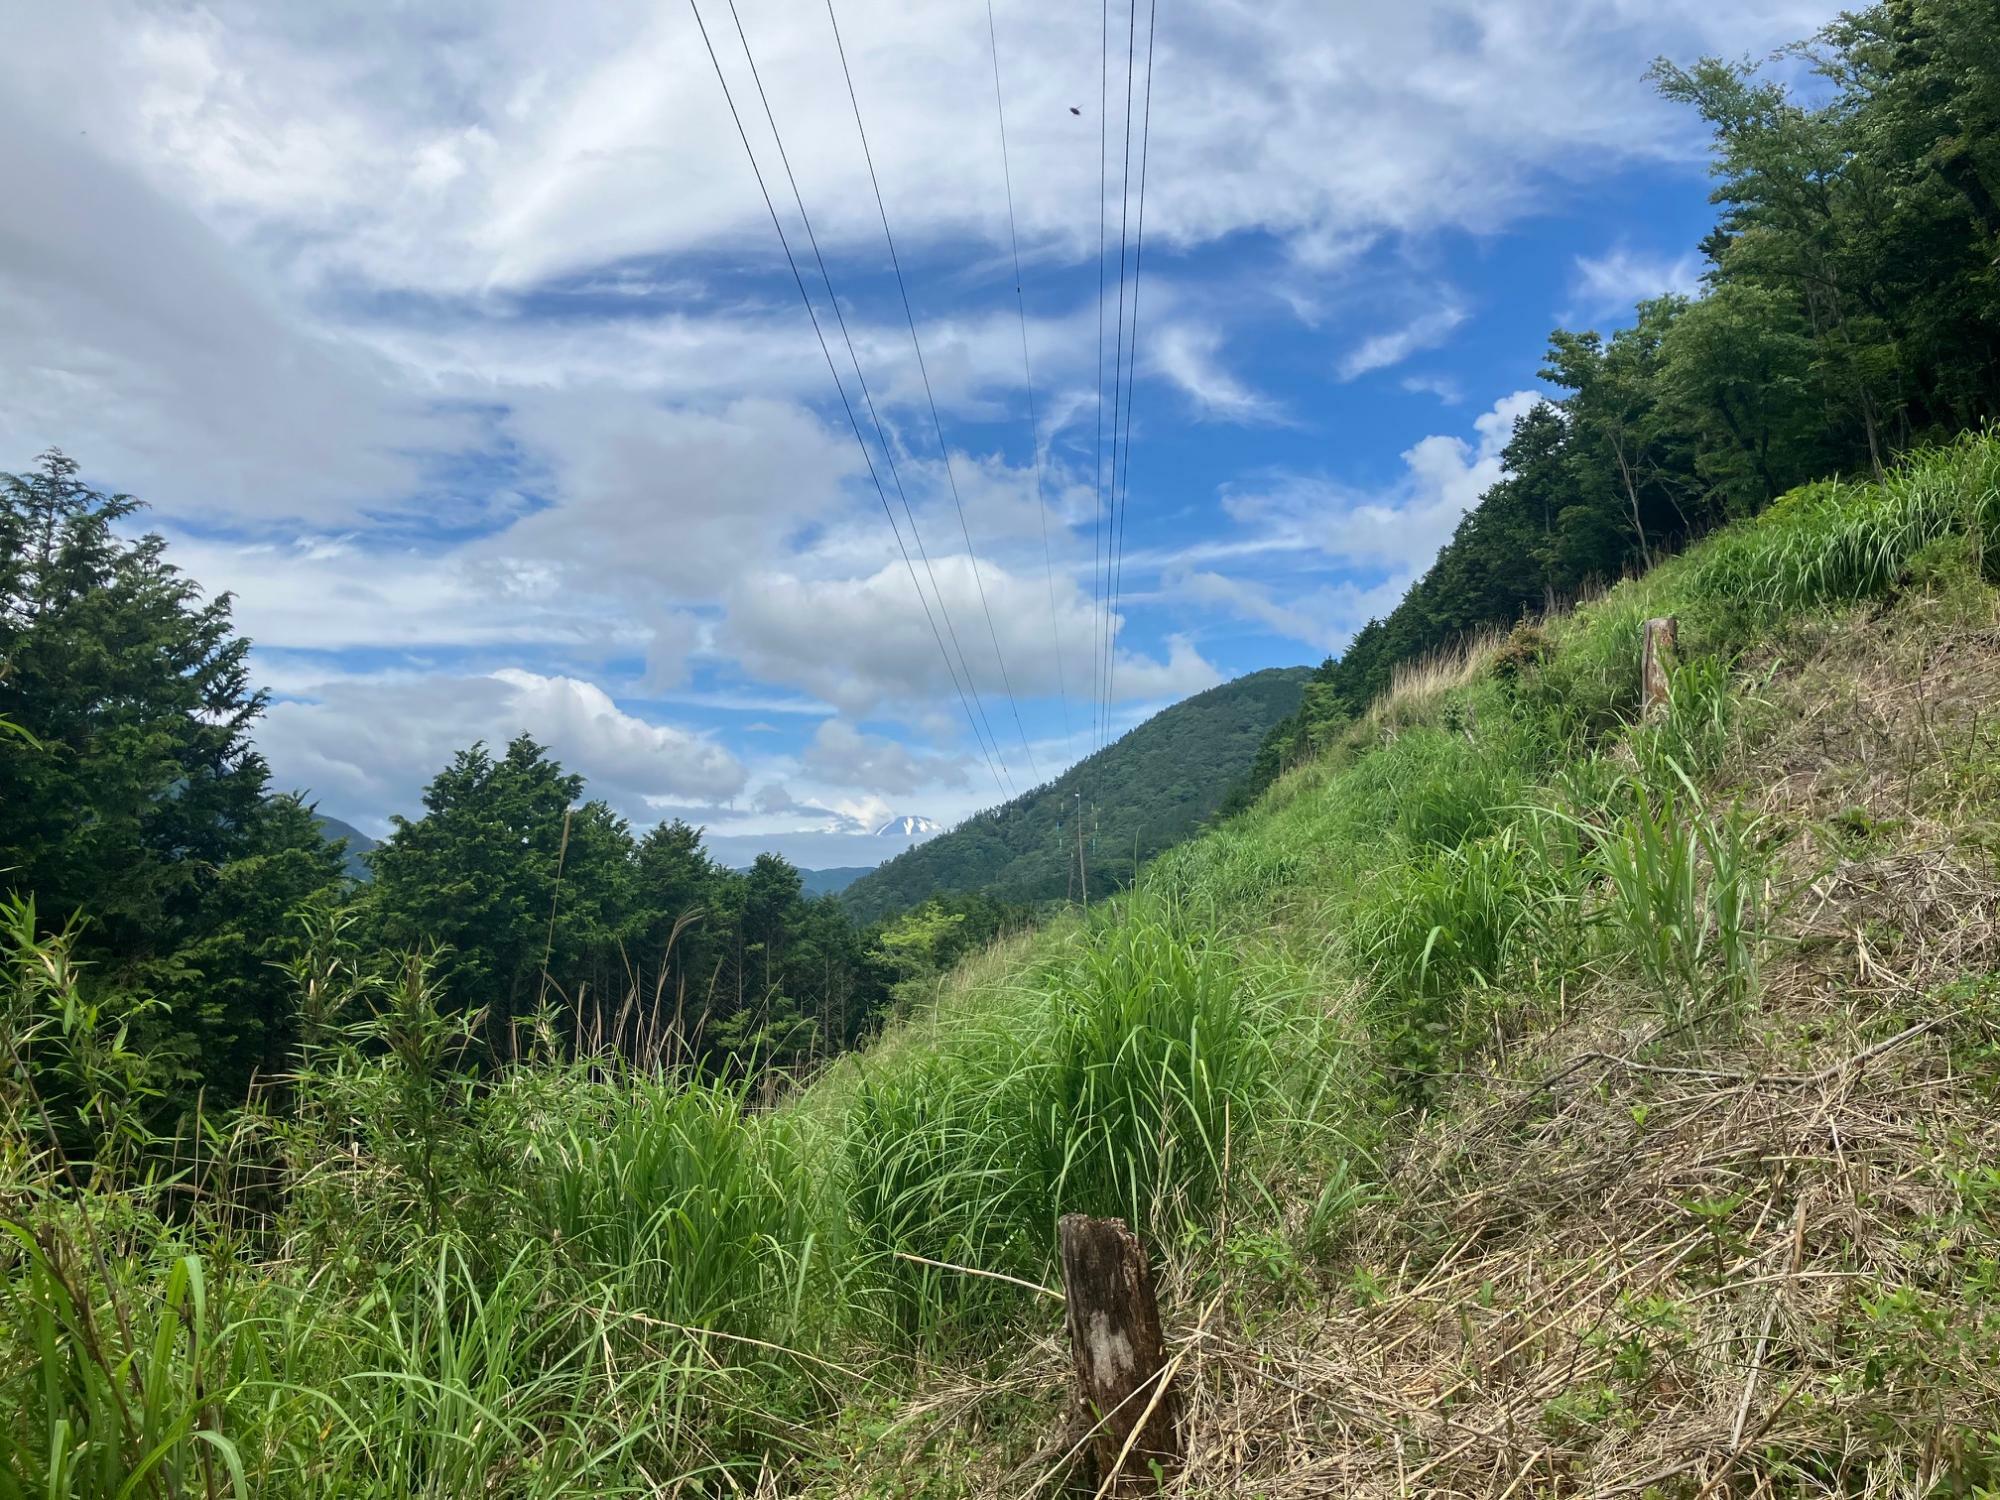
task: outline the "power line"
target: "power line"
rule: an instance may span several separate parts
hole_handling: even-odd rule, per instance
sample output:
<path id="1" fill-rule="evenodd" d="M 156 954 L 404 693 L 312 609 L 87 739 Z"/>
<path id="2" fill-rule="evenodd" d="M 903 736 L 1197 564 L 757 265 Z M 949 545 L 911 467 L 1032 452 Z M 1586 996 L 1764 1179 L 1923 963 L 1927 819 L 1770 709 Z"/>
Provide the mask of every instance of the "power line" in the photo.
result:
<path id="1" fill-rule="evenodd" d="M 1041 524 L 1052 632 L 1066 740 L 1070 739 L 1071 729 L 1057 611 L 1047 513 L 1042 478 L 1042 454 L 1030 356 L 1021 265 L 1011 179 L 1000 68 L 992 0 L 987 0 L 987 14 L 1002 162 L 1009 225 L 1030 431 L 1036 505 Z"/>
<path id="2" fill-rule="evenodd" d="M 1024 728 L 987 603 L 948 444 L 944 434 L 905 279 L 901 269 L 879 181 L 832 0 L 827 0 L 828 14 L 844 79 L 849 95 L 891 261 L 903 306 L 955 509 L 959 518 L 982 608 L 985 613 L 996 658 L 1031 771 L 1039 780 L 1039 772 Z"/>
<path id="3" fill-rule="evenodd" d="M 1125 424 L 1124 447 L 1125 455 L 1123 499 L 1114 491 L 1117 531 L 1112 590 L 1114 601 L 1122 590 L 1122 565 L 1126 519 L 1129 512 L 1129 481 L 1132 410 L 1135 397 L 1139 304 L 1143 250 L 1143 235 L 1150 129 L 1150 100 L 1157 15 L 1157 0 L 1149 0 L 1149 30 L 1141 140 L 1141 165 L 1133 269 L 1133 307 L 1124 420 Z M 1107 664 L 1107 701 L 1115 685 L 1115 653 Z"/>
<path id="4" fill-rule="evenodd" d="M 1113 374 L 1112 447 L 1110 477 L 1110 509 L 1107 527 L 1106 568 L 1106 604 L 1103 642 L 1103 692 L 1102 737 L 1108 742 L 1110 732 L 1112 667 L 1115 661 L 1115 598 L 1112 586 L 1113 573 L 1112 550 L 1115 539 L 1118 502 L 1118 440 L 1126 345 L 1125 338 L 1126 254 L 1131 203 L 1130 184 L 1130 157 L 1133 79 L 1136 56 L 1136 0 L 1128 0 L 1128 51 L 1121 178 L 1121 221 L 1119 247 L 1119 282 Z"/>
<path id="5" fill-rule="evenodd" d="M 912 507 L 900 478 L 900 472 L 894 458 L 894 446 L 890 440 L 887 429 L 876 408 L 834 288 L 794 174 L 770 105 L 734 0 L 729 0 L 730 10 L 757 90 L 797 207 L 832 307 L 867 409 L 881 445 L 886 463 L 924 566 L 954 649 L 958 652 L 959 665 L 971 694 L 972 702 L 982 723 L 1003 777 L 1011 790 L 1011 772 L 999 747 L 999 741 L 992 729 L 967 658 L 958 637 L 942 590 L 938 583 Z M 985 604 L 982 586 L 981 593 L 982 609 Z M 989 632 L 993 626 L 988 611 Z M 994 642 L 997 657 L 998 648 L 996 635 Z M 973 565 L 977 582 L 976 558 Z M 1017 708 L 1015 714 L 1018 726 L 1019 717 Z M 1012 702 L 1011 688 L 1009 684 L 1009 697 Z M 1005 677 L 1004 661 L 1001 674 Z"/>
<path id="6" fill-rule="evenodd" d="M 1099 279 L 1097 306 L 1097 370 L 1096 433 L 1094 468 L 1095 512 L 1093 533 L 1092 608 L 1092 739 L 1097 737 L 1102 684 L 1100 636 L 1102 627 L 1100 609 L 1109 575 L 1100 576 L 1104 542 L 1103 394 L 1104 384 L 1103 333 L 1106 296 L 1105 256 L 1108 246 L 1106 225 L 1108 190 L 1108 52 L 1109 0 L 1101 0 L 1100 122 Z"/>
<path id="7" fill-rule="evenodd" d="M 996 766 L 996 754 L 980 736 L 980 726 L 952 660 L 915 570 L 907 548 L 852 404 L 839 375 L 810 296 L 770 194 L 720 63 L 695 0 L 688 0 L 741 141 L 752 166 L 762 197 L 801 296 L 830 374 L 834 381 L 855 438 L 889 523 L 924 613 L 975 737 L 1003 796 L 1007 794 L 1008 788 L 1001 775 L 1002 762 Z M 945 604 L 940 593 L 939 604 L 941 611 Z M 829 282 L 829 296 L 832 301 L 832 290 Z M 885 457 L 890 457 L 885 443 Z M 861 374 L 856 363 L 857 378 Z"/>

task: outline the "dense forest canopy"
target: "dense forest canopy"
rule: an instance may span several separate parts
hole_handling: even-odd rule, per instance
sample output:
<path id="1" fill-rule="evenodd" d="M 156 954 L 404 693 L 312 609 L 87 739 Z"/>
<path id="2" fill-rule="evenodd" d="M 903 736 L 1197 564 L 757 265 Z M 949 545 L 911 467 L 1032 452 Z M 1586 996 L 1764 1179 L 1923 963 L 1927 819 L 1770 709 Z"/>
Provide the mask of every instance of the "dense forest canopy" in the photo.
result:
<path id="1" fill-rule="evenodd" d="M 1703 292 L 1641 302 L 1630 326 L 1611 332 L 1556 330 L 1540 374 L 1559 394 L 1521 418 L 1504 453 L 1504 472 L 1402 601 L 1318 670 L 1301 707 L 1261 747 L 1246 796 L 1310 753 L 1387 686 L 1394 668 L 1485 628 L 1503 628 L 1648 564 L 1727 519 L 1753 513 L 1806 479 L 1879 473 L 1890 454 L 1991 421 L 2000 411 L 2000 9 L 1987 0 L 1898 0 L 1845 17 L 1787 60 L 1811 68 L 1814 87 L 1795 91 L 1747 62 L 1657 63 L 1651 80 L 1711 127 L 1718 222 L 1702 243 Z"/>

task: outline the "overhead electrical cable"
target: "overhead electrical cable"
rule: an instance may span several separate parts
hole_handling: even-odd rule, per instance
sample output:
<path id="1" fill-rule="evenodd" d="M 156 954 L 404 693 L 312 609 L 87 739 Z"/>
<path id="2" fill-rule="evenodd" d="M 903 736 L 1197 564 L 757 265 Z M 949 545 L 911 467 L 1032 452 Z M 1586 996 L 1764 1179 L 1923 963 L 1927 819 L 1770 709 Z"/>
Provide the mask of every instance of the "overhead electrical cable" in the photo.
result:
<path id="1" fill-rule="evenodd" d="M 945 437 L 907 287 L 886 210 L 885 203 L 832 0 L 826 2 L 837 51 L 864 154 L 893 271 L 898 286 L 920 374 L 953 501 L 959 517 L 981 603 L 986 615 L 996 658 L 1031 772 L 1039 779 L 1039 771 L 1019 713 L 986 599 L 948 444 Z M 1066 695 L 1063 707 L 1067 724 Z"/>
<path id="2" fill-rule="evenodd" d="M 1136 57 L 1136 0 L 1128 0 L 1128 48 L 1123 155 L 1121 174 L 1121 219 L 1119 243 L 1119 279 L 1113 373 L 1112 443 L 1109 491 L 1110 508 L 1107 523 L 1106 578 L 1106 606 L 1101 650 L 1103 654 L 1102 691 L 1102 737 L 1107 743 L 1110 737 L 1112 663 L 1115 659 L 1116 603 L 1111 586 L 1113 575 L 1111 546 L 1116 534 L 1116 519 L 1119 489 L 1118 443 L 1125 357 L 1126 256 L 1131 202 L 1130 185 L 1130 158 L 1133 81 Z"/>
<path id="3" fill-rule="evenodd" d="M 902 483 L 889 433 L 877 410 L 827 267 L 808 214 L 766 92 L 734 0 L 728 0 L 733 20 L 776 147 L 812 250 L 861 392 L 892 480 L 937 602 L 973 701 L 1003 776 L 1011 789 L 1011 774 L 986 711 L 967 657 L 958 636 L 944 595 L 939 585 L 912 506 Z M 999 656 L 997 637 L 981 584 L 979 591 L 982 609 L 986 614 L 997 660 Z M 1013 698 L 1010 684 L 1006 684 L 1004 659 L 999 661 L 1010 704 Z M 975 582 L 979 579 L 976 557 L 972 559 Z M 1019 712 L 1016 706 L 1015 719 L 1019 726 Z M 960 516 L 962 527 L 965 519 L 961 508 Z M 969 532 L 966 540 L 970 551 Z"/>
<path id="4" fill-rule="evenodd" d="M 752 166 L 761 194 L 803 301 L 830 374 L 834 381 L 869 475 L 896 540 L 908 573 L 977 743 L 1003 796 L 1008 794 L 1008 783 L 1003 777 L 1004 763 L 981 735 L 980 715 L 975 715 L 976 686 L 971 700 L 966 696 L 971 674 L 967 671 L 967 683 L 963 684 L 923 589 L 873 458 L 853 406 L 834 361 L 814 306 L 758 162 L 696 0 L 688 1 L 741 141 Z M 939 609 L 944 609 L 944 599 L 939 594 Z"/>
<path id="5" fill-rule="evenodd" d="M 1102 561 L 1105 554 L 1105 523 L 1103 433 L 1104 356 L 1103 339 L 1107 284 L 1105 261 L 1107 249 L 1109 0 L 1101 0 L 1100 116 L 1099 279 L 1097 306 L 1097 376 L 1096 435 L 1094 469 L 1095 511 L 1093 536 L 1092 607 L 1092 731 L 1096 738 L 1102 694 L 1101 645 L 1101 612 L 1105 597 Z"/>
<path id="6" fill-rule="evenodd" d="M 1042 453 L 1025 307 L 1024 282 L 1019 252 L 1017 223 L 1011 185 L 1011 172 L 997 39 L 992 0 L 986 3 L 999 139 L 1009 227 L 1030 434 L 1036 507 L 1041 524 L 1052 636 L 1066 742 L 1072 734 L 1062 651 L 1043 478 Z"/>
<path id="7" fill-rule="evenodd" d="M 1103 226 L 1110 195 L 1110 69 L 1112 65 L 1112 3 L 1102 0 L 1098 6 L 1098 438 L 1094 468 L 1096 513 L 1090 534 L 1090 733 L 1098 739 L 1098 706 L 1104 699 L 1104 649 L 1102 645 L 1102 613 L 1109 576 L 1104 573 L 1104 397 L 1104 253 L 1111 246 Z"/>
<path id="8" fill-rule="evenodd" d="M 1143 239 L 1150 128 L 1150 99 L 1153 71 L 1154 41 L 1157 18 L 1157 0 L 1149 0 L 1149 28 L 1141 138 L 1141 166 L 1134 242 L 1132 315 L 1124 419 L 1124 459 L 1122 489 L 1114 494 L 1116 505 L 1116 540 L 1112 586 L 1114 602 L 1122 591 L 1122 568 L 1126 519 L 1129 512 L 1131 429 L 1137 361 L 1139 304 L 1143 251 Z M 1115 655 L 1107 664 L 1107 699 L 1115 687 Z"/>

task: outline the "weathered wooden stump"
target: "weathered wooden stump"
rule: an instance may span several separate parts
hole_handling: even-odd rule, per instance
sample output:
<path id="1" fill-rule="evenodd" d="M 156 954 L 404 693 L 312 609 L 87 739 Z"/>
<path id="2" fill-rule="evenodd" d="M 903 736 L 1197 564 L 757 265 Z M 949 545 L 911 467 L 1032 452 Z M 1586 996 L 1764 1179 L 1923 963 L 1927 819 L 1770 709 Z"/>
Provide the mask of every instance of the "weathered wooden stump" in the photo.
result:
<path id="1" fill-rule="evenodd" d="M 1158 1476 L 1178 1466 L 1181 1455 L 1178 1399 L 1170 1380 L 1159 1312 L 1144 1249 L 1122 1220 L 1071 1214 L 1060 1219 L 1060 1259 L 1066 1299 L 1066 1323 L 1083 1414 L 1092 1425 L 1092 1445 L 1104 1491 L 1120 1497 L 1157 1494 Z"/>
<path id="2" fill-rule="evenodd" d="M 1649 717 L 1665 711 L 1670 697 L 1669 672 L 1676 644 L 1677 622 L 1675 617 L 1647 619 L 1643 628 L 1642 669 L 1642 715 Z"/>

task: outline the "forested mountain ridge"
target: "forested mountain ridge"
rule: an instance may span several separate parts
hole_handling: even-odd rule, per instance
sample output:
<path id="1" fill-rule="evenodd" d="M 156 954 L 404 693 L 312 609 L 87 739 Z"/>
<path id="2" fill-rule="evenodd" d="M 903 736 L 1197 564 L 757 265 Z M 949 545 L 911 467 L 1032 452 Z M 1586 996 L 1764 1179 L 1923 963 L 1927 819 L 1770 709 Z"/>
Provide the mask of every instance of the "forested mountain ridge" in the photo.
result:
<path id="1" fill-rule="evenodd" d="M 1004 903 L 1034 902 L 1079 897 L 1076 820 L 1084 820 L 1084 873 L 1092 896 L 1128 885 L 1136 865 L 1182 840 L 1216 812 L 1241 779 L 1272 725 L 1296 711 L 1311 668 L 1268 668 L 1211 688 L 1164 710 L 1047 783 L 896 857 L 846 888 L 840 898 L 860 921 L 883 918 L 945 892 L 977 893 Z"/>
<path id="2" fill-rule="evenodd" d="M 343 843 L 344 872 L 353 880 L 366 881 L 372 879 L 372 872 L 365 856 L 378 845 L 378 841 L 346 822 L 322 813 L 315 813 L 316 821 L 323 836 L 329 841 Z"/>
<path id="3" fill-rule="evenodd" d="M 1611 332 L 1556 330 L 1539 374 L 1562 394 L 1521 418 L 1503 455 L 1504 471 L 1402 601 L 1317 671 L 1300 707 L 1266 741 L 1240 804 L 1325 743 L 1389 686 L 1395 668 L 1483 629 L 1503 628 L 1649 566 L 1726 521 L 1759 512 L 1792 487 L 1830 475 L 1880 476 L 1890 456 L 2000 418 L 2000 9 L 1987 0 L 1880 5 L 1842 18 L 1797 51 L 1828 84 L 1803 99 L 1747 62 L 1656 63 L 1651 80 L 1668 99 L 1692 107 L 1712 130 L 1717 225 L 1701 242 L 1703 292 L 1641 301 L 1631 326 Z"/>

